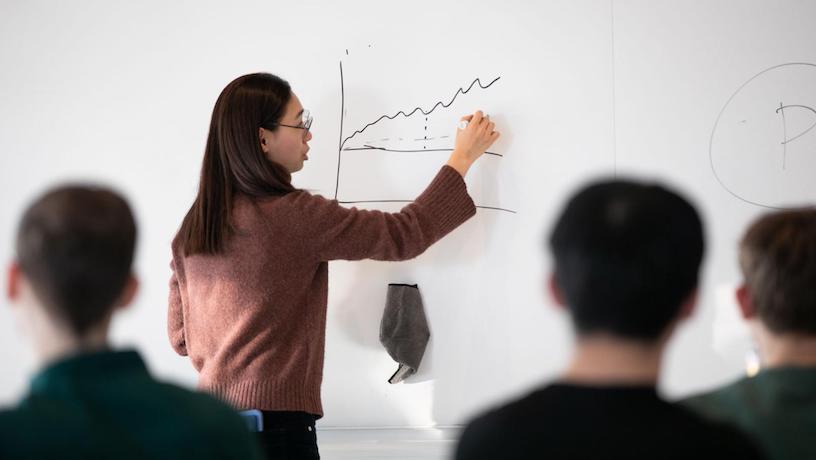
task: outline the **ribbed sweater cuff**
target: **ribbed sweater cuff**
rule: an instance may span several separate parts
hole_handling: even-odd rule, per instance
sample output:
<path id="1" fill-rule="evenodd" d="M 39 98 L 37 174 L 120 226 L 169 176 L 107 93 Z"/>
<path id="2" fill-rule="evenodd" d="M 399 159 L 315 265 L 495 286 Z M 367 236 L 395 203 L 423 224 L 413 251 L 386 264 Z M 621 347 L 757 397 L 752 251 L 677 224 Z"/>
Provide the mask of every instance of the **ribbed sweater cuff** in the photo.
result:
<path id="1" fill-rule="evenodd" d="M 438 225 L 441 234 L 445 235 L 466 221 L 476 213 L 476 208 L 472 199 L 467 192 L 467 187 L 461 175 L 452 167 L 444 165 L 432 182 L 416 200 L 415 203 L 419 204 L 430 211 Z"/>
<path id="2" fill-rule="evenodd" d="M 249 382 L 226 383 L 200 386 L 201 389 L 210 393 L 229 403 L 236 408 L 241 410 L 248 409 L 256 409 L 274 411 L 302 411 L 322 417 L 323 411 L 320 396 L 320 389 L 301 385 L 289 385 L 277 382 Z"/>

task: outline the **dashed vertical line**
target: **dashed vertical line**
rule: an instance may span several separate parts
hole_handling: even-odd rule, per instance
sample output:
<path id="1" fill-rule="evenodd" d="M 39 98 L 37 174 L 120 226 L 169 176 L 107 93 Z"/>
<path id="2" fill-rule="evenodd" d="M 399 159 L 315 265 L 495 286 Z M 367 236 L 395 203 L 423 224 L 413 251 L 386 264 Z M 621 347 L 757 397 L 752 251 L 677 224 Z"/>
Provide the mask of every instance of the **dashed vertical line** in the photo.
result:
<path id="1" fill-rule="evenodd" d="M 427 141 L 427 133 L 428 125 L 427 127 L 428 121 L 428 117 L 425 117 L 425 121 L 424 132 L 425 130 L 424 136 L 424 140 Z M 423 145 L 423 149 L 426 149 L 427 147 L 427 143 L 426 141 Z"/>

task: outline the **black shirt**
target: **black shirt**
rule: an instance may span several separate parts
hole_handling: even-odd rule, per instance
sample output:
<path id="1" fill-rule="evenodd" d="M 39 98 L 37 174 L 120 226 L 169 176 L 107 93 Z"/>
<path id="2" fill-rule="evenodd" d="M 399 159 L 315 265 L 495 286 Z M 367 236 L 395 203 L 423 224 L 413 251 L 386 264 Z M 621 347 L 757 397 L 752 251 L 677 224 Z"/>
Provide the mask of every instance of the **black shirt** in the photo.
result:
<path id="1" fill-rule="evenodd" d="M 652 386 L 628 387 L 596 387 L 555 384 L 534 392 L 526 397 L 478 417 L 467 426 L 460 440 L 456 454 L 456 460 L 501 459 L 625 459 L 681 459 L 709 458 L 749 460 L 763 458 L 753 441 L 736 429 L 704 420 L 683 407 L 662 401 Z"/>

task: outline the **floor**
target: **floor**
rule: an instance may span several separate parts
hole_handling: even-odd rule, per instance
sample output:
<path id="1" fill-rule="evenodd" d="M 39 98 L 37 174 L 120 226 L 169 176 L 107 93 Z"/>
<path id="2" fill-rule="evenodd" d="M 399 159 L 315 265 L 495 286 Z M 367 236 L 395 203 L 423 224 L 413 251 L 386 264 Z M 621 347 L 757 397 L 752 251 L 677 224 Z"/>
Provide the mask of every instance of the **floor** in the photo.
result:
<path id="1" fill-rule="evenodd" d="M 318 443 L 322 460 L 359 460 L 370 459 L 393 460 L 446 460 L 451 459 L 461 428 L 456 426 L 447 428 L 418 428 L 370 429 L 318 428 Z"/>

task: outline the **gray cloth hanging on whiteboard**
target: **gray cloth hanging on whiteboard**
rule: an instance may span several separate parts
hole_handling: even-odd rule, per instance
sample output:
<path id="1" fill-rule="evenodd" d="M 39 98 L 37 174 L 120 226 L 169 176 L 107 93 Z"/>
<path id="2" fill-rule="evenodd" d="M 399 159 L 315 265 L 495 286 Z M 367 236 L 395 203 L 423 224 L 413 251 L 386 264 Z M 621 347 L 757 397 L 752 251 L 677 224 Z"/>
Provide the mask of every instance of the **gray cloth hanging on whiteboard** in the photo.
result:
<path id="1" fill-rule="evenodd" d="M 417 285 L 397 284 L 389 284 L 384 312 L 380 327 L 380 341 L 390 355 L 399 365 L 397 371 L 387 380 L 392 384 L 398 383 L 417 371 L 425 351 L 430 336 L 430 332 L 420 293 Z"/>

